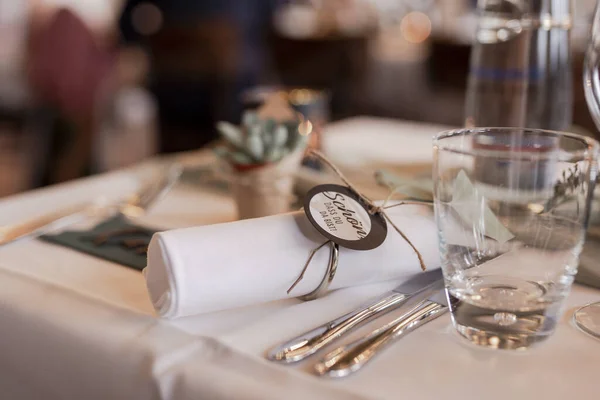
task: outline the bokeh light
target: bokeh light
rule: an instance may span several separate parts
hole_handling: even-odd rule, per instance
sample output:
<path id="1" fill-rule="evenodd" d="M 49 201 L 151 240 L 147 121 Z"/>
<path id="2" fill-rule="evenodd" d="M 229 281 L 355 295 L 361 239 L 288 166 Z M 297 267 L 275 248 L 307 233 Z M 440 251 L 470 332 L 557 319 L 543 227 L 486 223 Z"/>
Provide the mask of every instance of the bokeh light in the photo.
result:
<path id="1" fill-rule="evenodd" d="M 432 25 L 429 16 L 421 12 L 415 11 L 407 13 L 402 19 L 400 26 L 401 34 L 405 40 L 411 43 L 421 43 L 427 39 L 431 35 Z"/>

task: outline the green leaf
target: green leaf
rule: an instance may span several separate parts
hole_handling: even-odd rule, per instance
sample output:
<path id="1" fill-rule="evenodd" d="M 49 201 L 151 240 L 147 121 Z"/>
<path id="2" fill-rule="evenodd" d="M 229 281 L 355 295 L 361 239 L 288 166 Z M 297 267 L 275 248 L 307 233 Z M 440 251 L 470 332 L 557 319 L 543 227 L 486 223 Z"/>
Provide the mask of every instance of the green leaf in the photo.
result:
<path id="1" fill-rule="evenodd" d="M 258 162 L 262 161 L 263 159 L 265 147 L 263 143 L 263 138 L 259 135 L 248 135 L 246 142 L 246 147 L 245 145 L 247 151 L 251 156 L 253 158 Z"/>
<path id="2" fill-rule="evenodd" d="M 263 143 L 264 141 L 265 148 L 270 149 L 274 144 L 274 137 L 273 132 L 262 129 L 261 132 Z"/>
<path id="3" fill-rule="evenodd" d="M 297 121 L 290 121 L 285 124 L 287 128 L 288 134 L 288 139 L 286 145 L 287 148 L 294 149 L 298 146 L 298 143 L 302 140 L 303 136 L 299 134 L 298 130 L 299 122 Z"/>
<path id="4" fill-rule="evenodd" d="M 384 170 L 379 170 L 375 172 L 375 177 L 378 184 L 387 187 L 395 192 L 400 193 L 410 198 L 426 201 L 433 201 L 433 181 L 430 179 L 418 179 L 401 176 L 392 173 Z"/>
<path id="5" fill-rule="evenodd" d="M 476 187 L 472 184 L 464 170 L 461 170 L 455 179 L 453 188 L 451 206 L 467 226 L 475 226 L 482 230 L 482 233 L 486 236 L 497 241 L 502 244 L 514 238 L 514 235 L 506 228 L 492 211 L 487 204 L 484 196 L 479 193 Z"/>
<path id="6" fill-rule="evenodd" d="M 251 127 L 249 126 L 255 125 L 260 122 L 259 118 L 257 113 L 253 111 L 247 111 L 243 114 L 242 119 L 242 125 L 246 127 Z"/>
<path id="7" fill-rule="evenodd" d="M 271 162 L 272 162 L 274 152 L 282 148 L 285 143 L 281 144 L 279 141 L 279 132 L 282 128 L 285 130 L 285 125 L 279 125 L 275 128 L 274 132 L 270 132 L 266 135 L 265 140 L 265 160 Z M 286 134 L 287 136 L 287 131 Z"/>
<path id="8" fill-rule="evenodd" d="M 248 136 L 260 136 L 262 132 L 262 130 L 260 124 L 255 124 L 257 125 L 252 125 L 247 127 L 246 129 L 248 134 Z"/>
<path id="9" fill-rule="evenodd" d="M 243 148 L 244 144 L 243 135 L 240 129 L 239 129 L 234 125 L 230 123 L 221 121 L 217 124 L 217 128 L 223 138 L 228 142 L 234 146 L 239 148 Z"/>
<path id="10" fill-rule="evenodd" d="M 262 125 L 262 128 L 263 132 L 273 132 L 277 124 L 277 122 L 276 121 L 272 119 L 267 119 L 269 120 L 264 121 Z"/>
<path id="11" fill-rule="evenodd" d="M 274 147 L 278 148 L 280 147 L 284 147 L 287 141 L 288 137 L 288 131 L 286 126 L 284 125 L 278 125 L 275 129 L 273 133 L 273 137 Z"/>

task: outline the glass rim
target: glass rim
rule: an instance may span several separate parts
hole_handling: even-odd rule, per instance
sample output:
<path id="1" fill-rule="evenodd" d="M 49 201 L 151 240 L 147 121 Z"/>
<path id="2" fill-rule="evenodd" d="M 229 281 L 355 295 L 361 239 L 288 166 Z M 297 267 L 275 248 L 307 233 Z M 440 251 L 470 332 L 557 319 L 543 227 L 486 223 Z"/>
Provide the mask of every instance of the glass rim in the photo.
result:
<path id="1" fill-rule="evenodd" d="M 497 152 L 485 149 L 462 149 L 446 145 L 442 142 L 446 139 L 463 136 L 471 136 L 488 132 L 497 132 L 515 130 L 530 134 L 533 133 L 542 134 L 550 136 L 563 137 L 578 141 L 586 147 L 578 150 L 564 150 L 560 152 L 558 156 L 553 152 L 511 152 L 511 158 L 517 159 L 540 160 L 549 159 L 563 161 L 567 161 L 576 159 L 581 160 L 595 160 L 600 152 L 600 143 L 595 139 L 575 133 L 568 132 L 534 128 L 510 127 L 474 127 L 472 128 L 460 128 L 442 131 L 433 136 L 433 145 L 441 150 L 459 154 L 475 156 L 482 156 L 495 154 L 497 157 Z"/>

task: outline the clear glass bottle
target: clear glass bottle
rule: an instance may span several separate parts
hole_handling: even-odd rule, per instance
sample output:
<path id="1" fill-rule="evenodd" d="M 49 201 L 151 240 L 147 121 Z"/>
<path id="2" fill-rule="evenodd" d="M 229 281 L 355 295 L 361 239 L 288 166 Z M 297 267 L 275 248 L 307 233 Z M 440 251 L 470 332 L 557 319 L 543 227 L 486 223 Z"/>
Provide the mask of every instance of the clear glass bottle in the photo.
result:
<path id="1" fill-rule="evenodd" d="M 572 73 L 570 52 L 571 0 L 478 0 L 479 18 L 476 36 L 472 50 L 467 93 L 465 126 L 507 126 L 564 130 L 570 127 L 572 120 Z"/>

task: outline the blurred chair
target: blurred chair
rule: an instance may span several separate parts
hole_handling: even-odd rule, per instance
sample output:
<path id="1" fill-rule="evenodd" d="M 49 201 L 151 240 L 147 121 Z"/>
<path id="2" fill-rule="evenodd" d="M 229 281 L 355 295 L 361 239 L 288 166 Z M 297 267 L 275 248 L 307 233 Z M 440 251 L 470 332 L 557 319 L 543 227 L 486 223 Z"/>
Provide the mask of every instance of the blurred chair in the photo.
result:
<path id="1" fill-rule="evenodd" d="M 49 144 L 46 167 L 46 183 L 54 183 L 76 178 L 88 174 L 90 165 L 92 146 L 94 106 L 103 83 L 110 73 L 113 63 L 113 57 L 110 52 L 98 46 L 91 32 L 81 19 L 68 9 L 58 9 L 52 17 L 41 26 L 32 26 L 29 50 L 29 78 L 34 97 L 38 104 L 55 115 L 55 123 L 52 137 L 47 141 Z"/>
<path id="2" fill-rule="evenodd" d="M 73 12 L 68 9 L 58 9 L 48 20 L 32 30 L 29 60 L 29 78 L 38 107 L 51 116 L 52 128 L 46 137 L 38 139 L 46 143 L 44 183 L 54 183 L 130 165 L 156 153 L 156 105 L 154 99 L 142 86 L 148 72 L 144 55 L 134 49 L 119 49 L 108 44 L 100 45 L 98 39 L 87 25 Z"/>

